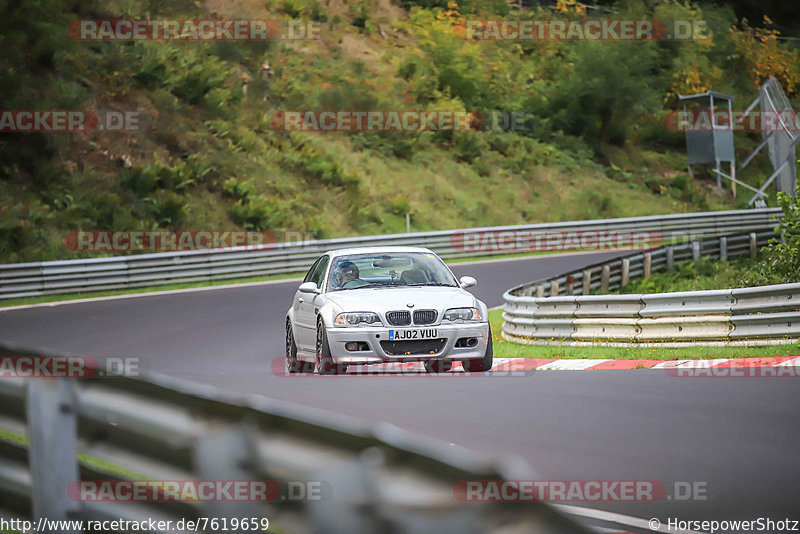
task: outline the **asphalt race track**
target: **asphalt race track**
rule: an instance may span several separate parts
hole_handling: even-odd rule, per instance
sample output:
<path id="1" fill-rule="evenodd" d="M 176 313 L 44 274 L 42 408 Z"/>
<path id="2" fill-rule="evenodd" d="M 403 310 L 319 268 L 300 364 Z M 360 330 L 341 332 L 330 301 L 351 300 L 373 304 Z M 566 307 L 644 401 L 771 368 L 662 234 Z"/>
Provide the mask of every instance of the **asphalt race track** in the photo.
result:
<path id="1" fill-rule="evenodd" d="M 97 357 L 141 357 L 145 368 L 244 393 L 255 393 L 377 421 L 386 421 L 422 434 L 495 455 L 517 454 L 530 463 L 541 480 L 662 480 L 670 491 L 674 481 L 699 482 L 707 487 L 707 500 L 612 503 L 576 503 L 572 505 L 642 518 L 701 520 L 800 519 L 798 493 L 800 474 L 800 388 L 793 378 L 676 378 L 657 370 L 607 371 L 538 371 L 525 376 L 413 377 L 370 376 L 289 378 L 272 373 L 268 362 L 283 355 L 284 318 L 298 281 L 286 281 L 248 287 L 197 291 L 0 311 L 0 339 L 26 346 L 45 347 Z M 456 275 L 474 275 L 480 282 L 473 292 L 491 307 L 501 304 L 503 291 L 515 284 L 564 272 L 609 258 L 610 253 L 507 260 L 453 265 Z"/>

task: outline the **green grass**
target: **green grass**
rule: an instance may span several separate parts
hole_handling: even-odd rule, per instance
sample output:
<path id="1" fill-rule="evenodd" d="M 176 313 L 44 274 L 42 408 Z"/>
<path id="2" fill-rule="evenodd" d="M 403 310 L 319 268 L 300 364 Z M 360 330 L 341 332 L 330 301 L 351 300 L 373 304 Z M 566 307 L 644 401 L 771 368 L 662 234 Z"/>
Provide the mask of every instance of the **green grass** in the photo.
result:
<path id="1" fill-rule="evenodd" d="M 27 436 L 4 428 L 0 427 L 0 440 L 17 445 L 27 446 L 29 442 Z"/>
<path id="2" fill-rule="evenodd" d="M 761 346 L 697 346 L 686 348 L 636 347 L 608 347 L 604 346 L 590 347 L 583 347 L 552 345 L 526 345 L 510 342 L 502 338 L 500 334 L 502 325 L 502 309 L 489 311 L 490 323 L 492 328 L 495 357 L 512 358 L 596 359 L 608 359 L 629 360 L 633 359 L 656 360 L 774 357 L 785 356 L 800 356 L 800 342 L 787 345 Z"/>
<path id="3" fill-rule="evenodd" d="M 149 478 L 137 472 L 85 453 L 78 453 L 79 464 L 97 471 L 125 479 L 136 480 L 150 479 Z M 27 447 L 29 443 L 28 437 L 23 434 L 9 430 L 10 429 L 0 428 L 0 440 L 17 445 Z"/>
<path id="4" fill-rule="evenodd" d="M 625 286 L 609 294 L 629 294 L 724 289 L 745 287 L 749 285 L 746 280 L 749 272 L 758 266 L 762 259 L 753 259 L 748 257 L 721 261 L 709 258 L 701 258 L 697 264 L 690 261 L 676 263 L 674 271 L 653 273 L 651 277 L 633 279 Z M 784 283 L 780 279 L 773 283 Z"/>

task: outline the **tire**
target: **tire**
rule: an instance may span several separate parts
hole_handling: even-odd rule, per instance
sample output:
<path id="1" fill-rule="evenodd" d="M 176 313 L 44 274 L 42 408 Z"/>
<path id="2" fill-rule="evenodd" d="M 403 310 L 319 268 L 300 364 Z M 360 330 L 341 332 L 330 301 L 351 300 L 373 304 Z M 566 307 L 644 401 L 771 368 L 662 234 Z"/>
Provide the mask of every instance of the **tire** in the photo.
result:
<path id="1" fill-rule="evenodd" d="M 491 327 L 489 327 L 488 341 L 486 351 L 483 358 L 466 360 L 462 361 L 462 364 L 466 372 L 480 372 L 489 371 L 493 365 L 493 347 Z"/>
<path id="2" fill-rule="evenodd" d="M 433 374 L 449 372 L 452 368 L 452 362 L 445 360 L 429 360 L 424 362 L 424 366 L 427 373 Z"/>
<path id="3" fill-rule="evenodd" d="M 286 348 L 286 371 L 290 374 L 313 372 L 313 366 L 300 360 L 297 356 L 297 349 L 294 338 L 290 320 L 287 317 L 286 328 L 286 336 L 285 340 Z"/>
<path id="4" fill-rule="evenodd" d="M 317 322 L 316 345 L 316 370 L 319 375 L 333 375 L 346 373 L 347 365 L 336 365 L 332 357 L 330 348 L 324 326 L 321 319 Z"/>

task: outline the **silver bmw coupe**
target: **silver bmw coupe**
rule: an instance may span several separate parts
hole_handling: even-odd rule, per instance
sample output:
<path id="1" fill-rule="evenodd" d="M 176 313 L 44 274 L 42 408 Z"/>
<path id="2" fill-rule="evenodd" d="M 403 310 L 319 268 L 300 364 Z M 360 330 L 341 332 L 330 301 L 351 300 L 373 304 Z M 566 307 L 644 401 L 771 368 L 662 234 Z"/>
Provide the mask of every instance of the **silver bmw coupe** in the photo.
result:
<path id="1" fill-rule="evenodd" d="M 460 361 L 467 372 L 478 372 L 490 370 L 494 361 L 487 306 L 465 289 L 477 284 L 474 278 L 465 276 L 459 280 L 436 254 L 426 248 L 410 247 L 347 248 L 328 252 L 317 259 L 296 292 L 292 305 L 286 316 L 286 351 L 287 371 L 292 373 L 316 371 L 321 374 L 346 373 L 347 366 L 396 362 L 421 361 L 429 374 L 451 371 L 453 361 Z"/>

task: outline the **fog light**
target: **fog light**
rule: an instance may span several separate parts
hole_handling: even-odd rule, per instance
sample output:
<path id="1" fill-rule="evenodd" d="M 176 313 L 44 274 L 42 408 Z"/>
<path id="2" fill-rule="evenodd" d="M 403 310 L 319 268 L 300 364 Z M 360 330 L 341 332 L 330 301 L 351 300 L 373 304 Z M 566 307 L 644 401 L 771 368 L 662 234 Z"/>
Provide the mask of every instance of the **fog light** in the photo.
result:
<path id="1" fill-rule="evenodd" d="M 477 346 L 478 342 L 477 338 L 472 337 L 470 338 L 460 338 L 456 341 L 455 346 L 457 348 L 473 347 Z"/>
<path id="2" fill-rule="evenodd" d="M 348 351 L 356 351 L 358 348 L 357 343 L 353 342 L 349 342 L 345 344 L 345 349 Z"/>

